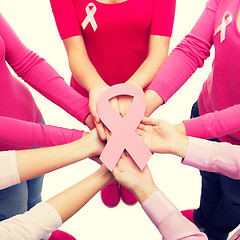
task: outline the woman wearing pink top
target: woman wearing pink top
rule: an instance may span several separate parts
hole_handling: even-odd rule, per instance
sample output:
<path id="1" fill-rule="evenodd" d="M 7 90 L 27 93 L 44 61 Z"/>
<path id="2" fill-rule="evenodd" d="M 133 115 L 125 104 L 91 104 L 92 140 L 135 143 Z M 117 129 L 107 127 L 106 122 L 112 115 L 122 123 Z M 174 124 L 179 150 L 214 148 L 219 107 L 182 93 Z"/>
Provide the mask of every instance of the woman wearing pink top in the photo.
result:
<path id="1" fill-rule="evenodd" d="M 173 125 L 163 120 L 144 118 L 139 126 L 137 131 L 152 152 L 166 154 L 164 153 L 173 154 L 182 158 L 182 164 L 194 167 L 201 170 L 212 172 L 227 176 L 234 179 L 240 179 L 240 146 L 231 144 L 224 142 L 215 142 L 193 137 L 188 137 L 184 134 L 179 133 L 176 125 Z M 240 239 L 240 229 L 229 239 L 233 240 Z M 179 239 L 177 238 L 168 238 L 171 239 Z M 190 220 L 194 223 L 194 219 Z"/>
<path id="2" fill-rule="evenodd" d="M 50 0 L 53 12 L 60 35 L 63 41 L 68 55 L 69 63 L 73 76 L 71 80 L 72 87 L 84 96 L 89 97 L 89 108 L 95 124 L 102 139 L 106 138 L 98 116 L 96 107 L 100 95 L 110 86 L 120 83 L 129 83 L 137 86 L 143 89 L 151 82 L 157 71 L 168 54 L 169 43 L 173 24 L 175 5 L 176 0 L 142 0 L 138 1 L 134 0 L 85 0 L 81 1 L 75 0 Z M 120 192 L 124 202 L 128 204 L 134 204 L 136 201 L 132 193 L 122 186 L 119 193 L 118 185 L 115 181 L 101 192 L 102 199 L 105 204 L 112 207 L 117 205 L 120 199 Z M 123 97 L 115 98 L 111 100 L 114 108 L 122 115 L 127 111 L 127 107 L 131 101 L 130 98 Z"/>
<path id="3" fill-rule="evenodd" d="M 48 146 L 56 145 L 66 143 L 78 139 L 82 137 L 83 131 L 71 130 L 48 126 L 41 124 L 42 118 L 41 114 L 30 92 L 24 84 L 11 74 L 7 64 L 14 70 L 16 74 L 31 86 L 79 120 L 83 122 L 88 113 L 88 99 L 82 97 L 66 84 L 65 82 L 46 61 L 25 47 L 0 13 L 0 79 L 1 83 L 0 92 L 0 150 L 15 150 L 33 147 Z M 41 200 L 41 190 L 43 177 L 39 177 L 8 188 L 0 191 L 0 221 L 20 213 L 27 211 Z"/>
<path id="4" fill-rule="evenodd" d="M 214 44 L 215 50 L 215 58 L 213 64 L 212 70 L 204 84 L 197 102 L 193 107 L 192 114 L 193 119 L 188 120 L 179 125 L 179 130 L 185 133 L 189 136 L 193 136 L 208 139 L 214 138 L 219 141 L 224 141 L 238 145 L 240 144 L 240 122 L 238 117 L 240 112 L 240 99 L 239 95 L 240 81 L 239 61 L 240 51 L 239 39 L 240 23 L 239 7 L 240 1 L 222 0 L 209 0 L 201 16 L 192 30 L 173 51 L 163 65 L 146 91 L 148 102 L 148 114 L 150 114 L 155 108 L 168 100 L 187 80 L 195 71 L 198 67 L 202 67 L 205 59 L 210 55 L 210 49 Z M 213 173 L 201 171 L 202 179 L 202 192 L 200 208 L 195 211 L 185 212 L 193 215 L 195 223 L 200 227 L 205 228 L 205 231 L 210 239 L 226 239 L 229 232 L 235 228 L 240 222 L 240 181 L 230 179 L 224 176 Z"/>

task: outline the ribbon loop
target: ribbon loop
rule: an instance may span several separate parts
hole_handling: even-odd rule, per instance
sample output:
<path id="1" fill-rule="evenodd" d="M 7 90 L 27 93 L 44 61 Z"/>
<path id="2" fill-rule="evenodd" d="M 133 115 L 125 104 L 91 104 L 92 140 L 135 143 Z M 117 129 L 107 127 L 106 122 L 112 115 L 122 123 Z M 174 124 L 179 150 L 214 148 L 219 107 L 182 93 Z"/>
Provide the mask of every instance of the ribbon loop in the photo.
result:
<path id="1" fill-rule="evenodd" d="M 140 122 L 145 113 L 146 109 L 146 103 L 144 95 L 138 88 L 132 85 L 128 84 L 117 84 L 108 89 L 101 97 L 98 103 L 98 110 L 99 116 L 102 121 L 108 128 L 112 133 L 112 134 L 101 155 L 100 160 L 112 171 L 116 165 L 123 151 L 126 149 L 141 170 L 143 170 L 152 154 L 148 148 L 137 134 L 135 130 Z M 133 96 L 132 104 L 126 115 L 122 118 L 112 107 L 109 101 L 112 98 L 121 95 L 126 95 Z"/>
<path id="2" fill-rule="evenodd" d="M 94 18 L 94 14 L 95 14 L 97 8 L 96 7 L 93 3 L 89 3 L 86 8 L 86 12 L 87 16 L 86 17 L 82 23 L 82 26 L 84 30 L 89 23 L 90 23 L 94 31 L 96 31 L 97 27 L 98 27 L 96 22 Z M 91 9 L 89 8 L 92 7 Z"/>
<path id="3" fill-rule="evenodd" d="M 220 32 L 220 41 L 221 43 L 225 40 L 226 28 L 232 21 L 233 19 L 230 11 L 226 11 L 222 19 L 222 21 L 221 25 L 220 25 L 215 29 L 214 36 L 219 32 Z"/>

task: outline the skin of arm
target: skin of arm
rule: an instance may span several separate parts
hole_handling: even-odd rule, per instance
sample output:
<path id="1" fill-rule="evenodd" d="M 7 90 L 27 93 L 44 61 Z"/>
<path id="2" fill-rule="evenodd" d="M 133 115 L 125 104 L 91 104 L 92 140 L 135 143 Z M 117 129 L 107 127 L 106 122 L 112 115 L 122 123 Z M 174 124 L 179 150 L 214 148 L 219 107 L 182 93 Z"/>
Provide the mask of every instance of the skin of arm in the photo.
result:
<path id="1" fill-rule="evenodd" d="M 81 36 L 75 36 L 63 40 L 64 45 L 67 52 L 69 64 L 72 73 L 74 77 L 78 82 L 82 86 L 89 92 L 89 108 L 91 115 L 86 118 L 85 122 L 90 129 L 94 128 L 92 122 L 96 127 L 102 140 L 105 140 L 107 136 L 107 130 L 103 126 L 98 115 L 97 110 L 97 103 L 102 93 L 106 91 L 109 87 L 100 76 L 91 62 L 88 56 L 84 42 L 83 37 Z M 117 98 L 112 98 L 110 102 L 114 109 L 119 113 L 119 110 Z"/>
<path id="2" fill-rule="evenodd" d="M 138 200 L 141 204 L 153 193 L 158 190 L 154 183 L 149 169 L 147 165 L 141 172 L 140 170 L 128 154 L 129 153 L 123 153 L 117 165 L 112 172 L 116 180 L 123 185 L 128 188 L 134 193 Z"/>
<path id="3" fill-rule="evenodd" d="M 166 58 L 167 58 L 168 54 L 170 39 L 170 37 L 160 36 L 154 35 L 150 35 L 149 50 L 147 58 L 145 60 L 134 74 L 130 77 L 126 83 L 128 83 L 138 87 L 143 90 L 152 80 Z M 132 98 L 128 96 L 120 96 L 119 98 L 118 96 L 119 106 L 121 116 L 125 116 L 131 104 L 132 100 Z M 147 101 L 151 100 L 146 98 Z"/>
<path id="4" fill-rule="evenodd" d="M 99 156 L 104 146 L 103 142 L 99 138 L 96 129 L 93 129 L 89 134 L 85 133 L 83 138 L 71 143 L 63 145 L 45 148 L 25 150 L 16 151 L 16 155 L 17 167 L 20 179 L 22 181 L 28 180 L 65 166 L 69 165 L 76 162 L 89 157 Z"/>
<path id="5" fill-rule="evenodd" d="M 99 170 L 80 182 L 67 189 L 61 193 L 50 199 L 46 202 L 56 209 L 61 217 L 63 223 L 70 218 L 74 214 L 84 206 L 95 194 L 112 181 L 113 181 L 113 177 L 110 171 L 103 165 L 102 165 Z"/>
<path id="6" fill-rule="evenodd" d="M 105 140 L 109 134 L 106 128 L 104 129 L 97 112 L 97 103 L 99 99 L 103 92 L 107 90 L 109 87 L 99 75 L 94 67 L 90 61 L 88 57 L 83 38 L 82 36 L 78 36 L 69 38 L 63 40 L 67 53 L 69 61 L 70 68 L 75 78 L 79 83 L 82 86 L 89 92 L 89 108 L 94 122 L 96 126 L 100 136 L 102 140 Z M 126 83 L 134 85 L 142 89 L 146 87 L 152 80 L 160 67 L 166 58 L 168 54 L 169 45 L 170 37 L 151 35 L 149 45 L 149 51 L 148 55 L 146 59 L 139 68 Z M 123 116 L 125 115 L 129 108 L 131 104 L 132 98 L 127 96 L 119 96 L 121 97 L 111 99 L 111 103 L 113 108 Z M 84 122 L 88 124 L 89 118 Z"/>
<path id="7" fill-rule="evenodd" d="M 179 124 L 173 125 L 164 120 L 149 118 L 143 118 L 141 122 L 138 127 L 137 132 L 142 139 L 152 152 L 161 153 L 168 153 L 176 155 L 180 157 L 184 158 L 186 154 L 188 145 L 188 138 L 186 135 L 182 134 L 178 131 Z"/>

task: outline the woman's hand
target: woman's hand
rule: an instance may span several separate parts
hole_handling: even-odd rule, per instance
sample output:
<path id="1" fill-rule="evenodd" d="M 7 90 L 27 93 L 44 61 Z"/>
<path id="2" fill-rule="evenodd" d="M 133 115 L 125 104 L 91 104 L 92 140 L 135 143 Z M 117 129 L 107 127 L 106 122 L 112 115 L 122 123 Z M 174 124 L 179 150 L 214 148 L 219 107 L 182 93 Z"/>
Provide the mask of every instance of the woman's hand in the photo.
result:
<path id="1" fill-rule="evenodd" d="M 115 178 L 118 182 L 126 187 L 132 191 L 136 196 L 140 202 L 141 203 L 149 196 L 153 193 L 153 192 L 158 190 L 154 183 L 150 172 L 148 166 L 147 166 L 141 171 L 132 159 L 127 153 L 123 153 L 117 165 L 114 169 L 112 173 Z"/>
<path id="2" fill-rule="evenodd" d="M 152 152 L 163 153 L 168 153 L 177 155 L 181 157 L 184 157 L 186 153 L 187 149 L 188 139 L 186 135 L 179 133 L 176 127 L 168 122 L 164 120 L 149 118 L 143 118 L 141 122 L 138 127 L 137 132 L 142 139 Z"/>

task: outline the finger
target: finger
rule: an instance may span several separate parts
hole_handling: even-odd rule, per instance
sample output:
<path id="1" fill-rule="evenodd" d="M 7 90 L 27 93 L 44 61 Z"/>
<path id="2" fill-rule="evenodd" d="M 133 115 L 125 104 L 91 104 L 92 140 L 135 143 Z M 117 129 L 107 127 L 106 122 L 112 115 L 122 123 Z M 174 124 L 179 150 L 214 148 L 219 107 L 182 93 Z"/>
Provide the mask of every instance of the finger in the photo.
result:
<path id="1" fill-rule="evenodd" d="M 103 124 L 101 123 L 103 122 L 98 123 L 94 121 L 96 128 L 100 138 L 102 139 L 100 140 L 104 140 L 102 141 L 106 140 L 106 137 Z"/>
<path id="2" fill-rule="evenodd" d="M 137 129 L 142 130 L 144 130 L 146 126 L 145 124 L 141 123 L 140 123 L 137 128 Z"/>
<path id="3" fill-rule="evenodd" d="M 113 108 L 114 109 L 115 109 L 118 114 L 120 112 L 118 100 L 115 96 L 114 98 L 110 99 L 110 102 Z"/>
<path id="4" fill-rule="evenodd" d="M 104 129 L 107 142 L 108 141 L 111 135 L 111 134 L 108 128 L 104 126 Z"/>
<path id="5" fill-rule="evenodd" d="M 98 115 L 97 108 L 96 104 L 89 104 L 89 109 L 95 123 L 98 123 L 96 124 L 100 123 L 100 119 Z"/>
<path id="6" fill-rule="evenodd" d="M 143 134 L 143 130 L 139 129 L 136 129 L 136 132 L 141 138 Z"/>
<path id="7" fill-rule="evenodd" d="M 119 179 L 119 174 L 123 173 L 120 171 L 119 170 L 117 166 L 113 169 L 112 173 L 116 181 L 120 180 Z"/>
<path id="8" fill-rule="evenodd" d="M 158 119 L 146 117 L 143 117 L 141 121 L 141 123 L 145 124 L 146 125 L 158 125 L 159 121 Z"/>

